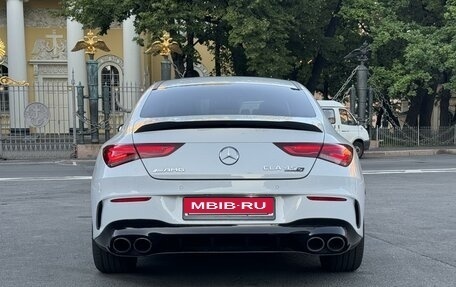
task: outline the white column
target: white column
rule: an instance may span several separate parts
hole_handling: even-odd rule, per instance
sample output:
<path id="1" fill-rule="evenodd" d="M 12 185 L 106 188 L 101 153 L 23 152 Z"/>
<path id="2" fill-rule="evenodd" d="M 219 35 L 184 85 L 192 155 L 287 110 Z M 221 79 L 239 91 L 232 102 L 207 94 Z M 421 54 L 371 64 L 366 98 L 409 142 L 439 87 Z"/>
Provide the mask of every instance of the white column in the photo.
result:
<path id="1" fill-rule="evenodd" d="M 134 16 L 132 16 L 123 22 L 123 52 L 124 68 L 123 79 L 124 83 L 129 85 L 132 84 L 135 86 L 139 86 L 142 84 L 141 67 L 141 51 L 140 47 L 133 38 L 136 36 L 134 25 Z"/>
<path id="2" fill-rule="evenodd" d="M 81 84 L 86 87 L 87 85 L 87 74 L 85 62 L 85 51 L 81 50 L 76 52 L 71 52 L 71 51 L 79 40 L 83 39 L 84 35 L 83 25 L 75 21 L 67 19 L 67 40 L 68 78 L 70 85 L 73 78 L 73 71 L 74 75 L 75 84 L 77 85 Z"/>
<path id="3" fill-rule="evenodd" d="M 81 84 L 84 88 L 84 94 L 87 95 L 88 94 L 87 77 L 87 71 L 85 61 L 85 51 L 81 50 L 76 52 L 71 51 L 79 40 L 83 39 L 84 35 L 83 25 L 81 23 L 68 19 L 67 20 L 67 56 L 68 78 L 69 85 L 73 85 L 72 80 L 77 87 Z M 75 127 L 75 122 L 77 127 L 79 127 L 79 121 L 76 117 L 77 107 L 77 97 L 69 99 L 69 109 L 72 114 L 69 117 L 70 126 L 71 128 Z M 77 95 L 77 88 L 76 91 L 70 95 L 72 97 Z"/>
<path id="4" fill-rule="evenodd" d="M 27 81 L 26 55 L 25 40 L 24 13 L 22 0 L 7 0 L 7 42 L 8 64 L 8 74 L 11 79 L 18 81 Z M 24 110 L 28 103 L 27 92 L 28 89 L 12 87 L 11 86 L 9 95 L 10 103 L 10 125 L 13 130 L 18 130 L 25 129 Z"/>

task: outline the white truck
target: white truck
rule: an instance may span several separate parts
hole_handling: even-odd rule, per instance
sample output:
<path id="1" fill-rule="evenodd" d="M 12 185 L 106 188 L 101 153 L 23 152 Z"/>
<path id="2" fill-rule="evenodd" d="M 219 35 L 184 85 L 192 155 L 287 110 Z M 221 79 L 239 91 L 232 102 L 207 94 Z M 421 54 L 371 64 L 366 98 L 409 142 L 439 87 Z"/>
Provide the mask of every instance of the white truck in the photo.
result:
<path id="1" fill-rule="evenodd" d="M 352 143 L 360 159 L 363 155 L 365 150 L 368 150 L 370 145 L 370 140 L 369 135 L 366 129 L 361 125 L 344 105 L 336 101 L 328 100 L 317 100 L 329 120 L 332 124 L 337 132 L 350 142 Z"/>

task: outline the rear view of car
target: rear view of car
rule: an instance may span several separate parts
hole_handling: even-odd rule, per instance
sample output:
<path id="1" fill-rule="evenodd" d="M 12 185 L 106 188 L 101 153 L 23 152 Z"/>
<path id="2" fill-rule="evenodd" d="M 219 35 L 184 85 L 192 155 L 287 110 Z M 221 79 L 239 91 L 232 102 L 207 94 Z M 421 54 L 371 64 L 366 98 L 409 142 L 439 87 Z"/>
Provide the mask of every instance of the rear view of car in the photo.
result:
<path id="1" fill-rule="evenodd" d="M 164 253 L 195 252 L 300 252 L 319 256 L 323 269 L 331 271 L 355 271 L 360 265 L 363 257 L 364 239 L 363 222 L 365 187 L 358 159 L 349 143 L 340 139 L 309 92 L 300 83 L 273 79 L 238 77 L 212 77 L 174 80 L 157 83 L 145 92 L 121 132 L 103 146 L 97 159 L 91 187 L 93 230 L 93 254 L 96 267 L 104 273 L 126 272 L 134 270 L 138 257 Z"/>

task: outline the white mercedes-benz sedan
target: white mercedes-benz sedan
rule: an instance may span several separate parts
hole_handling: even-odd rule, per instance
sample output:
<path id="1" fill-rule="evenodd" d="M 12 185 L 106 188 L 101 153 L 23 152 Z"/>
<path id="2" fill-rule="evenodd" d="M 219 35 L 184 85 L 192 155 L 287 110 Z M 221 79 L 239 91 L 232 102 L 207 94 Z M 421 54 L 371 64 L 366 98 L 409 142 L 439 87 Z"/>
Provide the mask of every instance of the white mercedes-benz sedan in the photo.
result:
<path id="1" fill-rule="evenodd" d="M 95 266 L 103 273 L 129 272 L 135 269 L 138 257 L 163 253 L 200 252 L 300 252 L 319 256 L 322 268 L 329 271 L 355 271 L 362 262 L 364 243 L 364 222 L 365 184 L 358 158 L 351 144 L 336 132 L 308 90 L 297 82 L 265 78 L 241 77 L 208 77 L 172 80 L 156 83 L 145 92 L 120 132 L 102 146 L 96 164 L 91 185 L 91 195 L 93 234 L 92 246 Z"/>

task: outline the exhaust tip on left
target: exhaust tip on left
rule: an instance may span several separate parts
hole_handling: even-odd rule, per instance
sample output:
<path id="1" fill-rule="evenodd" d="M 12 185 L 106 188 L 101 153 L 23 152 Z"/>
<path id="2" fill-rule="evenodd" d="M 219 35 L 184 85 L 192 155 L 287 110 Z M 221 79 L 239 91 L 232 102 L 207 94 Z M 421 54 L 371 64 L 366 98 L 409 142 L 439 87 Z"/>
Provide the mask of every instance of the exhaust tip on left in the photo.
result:
<path id="1" fill-rule="evenodd" d="M 317 253 L 315 252 L 319 252 L 324 248 L 325 244 L 324 240 L 320 237 L 314 236 L 316 237 L 311 237 L 307 242 L 307 249 L 312 252 Z"/>
<path id="2" fill-rule="evenodd" d="M 129 240 L 127 238 L 123 237 L 119 237 L 115 239 L 114 239 L 112 243 L 112 247 L 117 253 L 121 253 L 121 254 L 129 252 L 131 249 L 131 244 Z"/>

